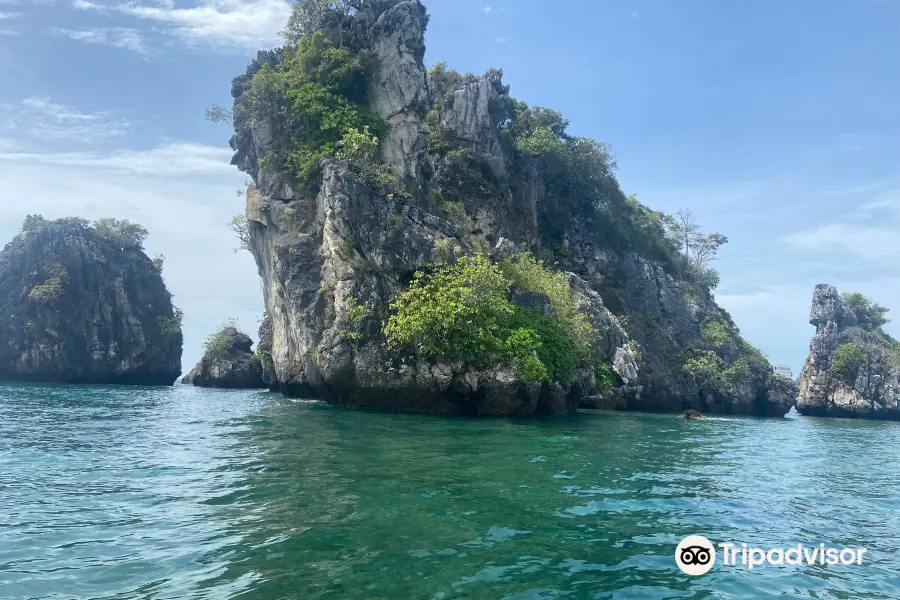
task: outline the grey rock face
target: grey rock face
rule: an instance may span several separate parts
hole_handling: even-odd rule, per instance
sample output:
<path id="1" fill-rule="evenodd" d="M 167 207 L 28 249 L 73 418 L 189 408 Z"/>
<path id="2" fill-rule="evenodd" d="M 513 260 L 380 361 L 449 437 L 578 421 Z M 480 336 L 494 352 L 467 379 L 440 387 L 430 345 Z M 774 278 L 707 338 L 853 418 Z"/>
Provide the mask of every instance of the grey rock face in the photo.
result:
<path id="1" fill-rule="evenodd" d="M 173 385 L 181 371 L 182 336 L 169 293 L 159 273 L 149 258 L 138 248 L 122 248 L 80 223 L 57 221 L 37 231 L 17 236 L 0 255 L 0 378 L 32 381 L 152 385 Z"/>
<path id="2" fill-rule="evenodd" d="M 506 177 L 506 171 L 504 155 L 497 136 L 497 122 L 502 117 L 498 112 L 497 105 L 510 89 L 502 84 L 502 71 L 491 70 L 483 77 L 472 83 L 467 84 L 461 89 L 454 92 L 454 101 L 452 106 L 443 116 L 443 125 L 452 131 L 458 139 L 486 158 L 497 177 Z"/>
<path id="3" fill-rule="evenodd" d="M 245 334 L 232 327 L 221 332 L 227 339 L 227 350 L 220 356 L 212 358 L 204 358 L 182 379 L 182 383 L 201 387 L 243 389 L 252 389 L 269 387 L 264 377 L 264 371 L 262 363 L 252 352 L 253 341 Z"/>
<path id="4" fill-rule="evenodd" d="M 260 361 L 263 371 L 263 380 L 272 392 L 278 390 L 278 378 L 271 355 L 273 344 L 272 323 L 270 317 L 266 314 L 258 330 L 259 339 L 258 348 L 260 352 Z"/>
<path id="5" fill-rule="evenodd" d="M 426 82 L 424 34 L 428 19 L 425 7 L 417 0 L 375 2 L 364 16 L 373 15 L 375 21 L 368 25 L 367 38 L 369 46 L 377 58 L 373 84 L 370 91 L 370 104 L 375 113 L 388 122 L 392 128 L 380 148 L 382 161 L 395 167 L 401 174 L 414 179 L 418 178 L 427 143 L 427 128 L 423 122 L 427 93 Z"/>
<path id="6" fill-rule="evenodd" d="M 856 316 L 833 286 L 821 284 L 814 290 L 810 319 L 810 323 L 816 326 L 816 332 L 811 342 L 809 354 L 798 381 L 799 391 L 796 407 L 801 414 L 817 416 L 855 417 L 900 420 L 900 372 L 891 359 L 890 342 L 878 332 L 864 330 L 858 327 Z M 852 342 L 864 351 L 867 358 L 851 378 L 833 373 L 830 369 L 836 348 Z"/>

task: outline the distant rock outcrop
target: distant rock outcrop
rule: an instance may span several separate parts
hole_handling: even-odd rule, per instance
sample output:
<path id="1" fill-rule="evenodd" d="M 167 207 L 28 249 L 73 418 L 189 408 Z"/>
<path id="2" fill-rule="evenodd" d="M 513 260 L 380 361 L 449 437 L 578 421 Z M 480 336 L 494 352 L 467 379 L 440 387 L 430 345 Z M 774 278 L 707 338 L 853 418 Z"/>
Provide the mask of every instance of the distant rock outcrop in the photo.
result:
<path id="1" fill-rule="evenodd" d="M 84 383 L 172 385 L 181 371 L 182 337 L 180 312 L 175 309 L 160 273 L 160 266 L 147 257 L 137 244 L 103 235 L 80 219 L 65 219 L 41 225 L 17 236 L 0 254 L 0 378 L 34 381 Z"/>
<path id="2" fill-rule="evenodd" d="M 206 354 L 194 368 L 182 379 L 182 383 L 200 387 L 219 388 L 248 389 L 265 388 L 269 386 L 264 379 L 264 370 L 261 361 L 252 351 L 253 341 L 245 334 L 232 327 L 226 327 L 213 335 L 215 349 L 208 341 Z"/>
<path id="3" fill-rule="evenodd" d="M 833 286 L 820 284 L 814 292 L 809 322 L 817 328 L 811 342 L 809 354 L 798 381 L 799 393 L 796 408 L 802 415 L 845 417 L 900 420 L 900 349 L 897 342 L 878 327 L 869 326 L 864 314 L 862 319 Z"/>

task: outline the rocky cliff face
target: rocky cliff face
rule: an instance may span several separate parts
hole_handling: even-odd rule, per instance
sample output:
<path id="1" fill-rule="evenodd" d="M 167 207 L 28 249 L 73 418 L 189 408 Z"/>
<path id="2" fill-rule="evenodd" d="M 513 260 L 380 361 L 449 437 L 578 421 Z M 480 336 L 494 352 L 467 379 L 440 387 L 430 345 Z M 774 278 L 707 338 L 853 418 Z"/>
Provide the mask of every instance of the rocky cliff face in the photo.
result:
<path id="1" fill-rule="evenodd" d="M 810 345 L 810 351 L 798 382 L 799 390 L 797 409 L 801 414 L 815 416 L 856 417 L 900 420 L 900 365 L 898 365 L 896 343 L 880 331 L 868 331 L 861 327 L 855 314 L 833 286 L 821 284 L 815 288 L 809 322 L 817 328 Z"/>
<path id="2" fill-rule="evenodd" d="M 0 255 L 0 378 L 52 382 L 172 385 L 181 372 L 182 338 L 180 320 L 173 308 L 171 297 L 156 266 L 139 248 L 125 248 L 97 234 L 81 221 L 55 221 L 39 230 L 17 236 Z"/>
<path id="3" fill-rule="evenodd" d="M 642 231 L 636 222 L 647 211 L 625 198 L 611 172 L 598 174 L 595 183 L 603 198 L 600 206 L 570 190 L 549 161 L 522 155 L 511 141 L 518 108 L 502 81 L 502 72 L 493 70 L 482 77 L 427 76 L 423 62 L 426 13 L 419 0 L 371 0 L 346 21 L 340 43 L 368 52 L 376 59 L 368 106 L 392 127 L 380 143 L 380 162 L 392 167 L 406 193 L 384 193 L 349 160 L 323 159 L 317 185 L 304 185 L 260 159 L 276 147 L 284 116 L 278 111 L 249 110 L 243 99 L 251 78 L 264 64 L 277 65 L 283 60 L 283 52 L 263 53 L 234 84 L 235 164 L 254 179 L 246 198 L 251 250 L 259 267 L 271 329 L 271 358 L 280 389 L 287 394 L 325 398 L 334 403 L 399 410 L 475 414 L 529 414 L 570 410 L 579 405 L 643 409 L 782 415 L 794 404 L 792 384 L 776 380 L 767 361 L 750 351 L 705 287 L 675 279 L 672 257 L 654 241 L 658 232 Z M 599 397 L 592 394 L 594 375 L 582 370 L 571 386 L 526 384 L 508 364 L 480 370 L 451 361 L 403 362 L 387 351 L 380 325 L 394 296 L 406 287 L 415 272 L 452 262 L 460 255 L 477 252 L 496 256 L 524 248 L 569 272 L 572 289 L 597 330 L 596 346 L 616 373 L 615 390 Z M 728 377 L 699 377 L 683 369 L 691 350 L 705 349 L 724 367 L 735 366 Z M 703 331 L 712 322 L 730 331 L 729 343 L 711 349 Z M 361 320 L 358 307 L 367 307 Z"/>
<path id="4" fill-rule="evenodd" d="M 201 387 L 243 389 L 256 389 L 269 387 L 265 379 L 262 361 L 252 353 L 253 342 L 250 337 L 234 328 L 230 327 L 216 334 L 223 339 L 221 355 L 203 357 L 199 363 L 182 379 L 182 383 Z"/>

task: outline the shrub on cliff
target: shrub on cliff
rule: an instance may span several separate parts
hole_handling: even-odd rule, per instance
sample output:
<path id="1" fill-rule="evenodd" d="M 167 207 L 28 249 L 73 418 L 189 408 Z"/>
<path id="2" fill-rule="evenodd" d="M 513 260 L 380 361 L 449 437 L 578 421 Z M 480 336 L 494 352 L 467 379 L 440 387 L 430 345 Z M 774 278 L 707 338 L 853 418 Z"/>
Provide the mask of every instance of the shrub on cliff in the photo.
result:
<path id="1" fill-rule="evenodd" d="M 321 33 L 299 38 L 282 64 L 272 69 L 267 63 L 253 76 L 249 90 L 242 99 L 253 118 L 281 121 L 282 127 L 277 128 L 276 151 L 260 160 L 277 170 L 286 170 L 303 183 L 313 184 L 320 159 L 336 155 L 342 138 L 350 131 L 371 132 L 368 136 L 377 138 L 385 132 L 386 124 L 372 113 L 366 104 L 368 78 L 368 59 L 364 54 L 336 46 Z"/>
<path id="2" fill-rule="evenodd" d="M 230 350 L 233 333 L 237 331 L 235 319 L 229 319 L 226 323 L 222 324 L 218 330 L 207 338 L 203 344 L 203 360 L 207 360 L 211 361 L 224 358 Z"/>
<path id="3" fill-rule="evenodd" d="M 148 235 L 148 230 L 138 224 L 123 219 L 103 218 L 94 222 L 91 226 L 96 234 L 111 241 L 123 249 L 130 248 L 143 249 L 143 243 Z"/>
<path id="4" fill-rule="evenodd" d="M 590 326 L 576 311 L 571 293 L 562 289 L 564 275 L 551 273 L 529 256 L 506 262 L 502 268 L 481 257 L 463 257 L 456 265 L 439 268 L 431 274 L 417 273 L 408 289 L 390 305 L 393 312 L 384 325 L 384 331 L 391 349 L 424 358 L 455 359 L 482 369 L 496 362 L 508 361 L 514 364 L 525 381 L 558 381 L 567 386 L 571 383 L 577 363 L 588 356 Z M 550 300 L 552 314 L 549 318 L 534 310 L 516 308 L 509 299 L 514 283 L 517 288 L 546 294 Z"/>
<path id="5" fill-rule="evenodd" d="M 22 224 L 21 231 L 23 233 L 28 233 L 43 228 L 51 222 L 47 220 L 41 215 L 39 214 L 27 214 Z"/>
<path id="6" fill-rule="evenodd" d="M 836 348 L 832 355 L 829 367 L 829 372 L 847 383 L 854 383 L 859 369 L 866 362 L 867 357 L 863 349 L 855 343 L 852 342 L 842 345 Z"/>
<path id="7" fill-rule="evenodd" d="M 878 329 L 891 321 L 886 315 L 890 309 L 882 306 L 863 295 L 859 293 L 850 293 L 841 295 L 849 309 L 854 313 L 860 326 L 865 329 L 870 331 Z"/>

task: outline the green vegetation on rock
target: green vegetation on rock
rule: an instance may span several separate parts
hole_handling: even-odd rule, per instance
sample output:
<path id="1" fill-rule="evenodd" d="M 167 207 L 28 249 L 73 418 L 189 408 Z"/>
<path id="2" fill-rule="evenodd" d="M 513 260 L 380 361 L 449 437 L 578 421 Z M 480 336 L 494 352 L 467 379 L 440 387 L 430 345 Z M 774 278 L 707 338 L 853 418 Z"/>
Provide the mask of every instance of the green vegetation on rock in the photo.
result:
<path id="1" fill-rule="evenodd" d="M 873 331 L 879 329 L 884 325 L 891 321 L 886 315 L 891 309 L 882 306 L 859 293 L 850 293 L 841 295 L 848 307 L 856 316 L 859 326 L 868 331 Z"/>
<path id="2" fill-rule="evenodd" d="M 315 183 L 319 159 L 335 156 L 344 140 L 359 140 L 360 135 L 378 139 L 386 131 L 386 124 L 374 115 L 366 105 L 369 64 L 367 55 L 342 47 L 337 47 L 321 33 L 297 38 L 296 46 L 284 49 L 287 54 L 283 63 L 274 68 L 265 63 L 253 76 L 250 88 L 241 100 L 254 118 L 265 118 L 279 125 L 273 155 L 261 158 L 277 171 L 286 171 L 308 186 Z"/>
<path id="3" fill-rule="evenodd" d="M 40 214 L 27 214 L 22 224 L 21 231 L 23 233 L 27 233 L 41 229 L 50 223 Z"/>
<path id="4" fill-rule="evenodd" d="M 139 249 L 143 249 L 143 243 L 146 239 L 148 235 L 148 230 L 138 224 L 122 219 L 104 218 L 94 222 L 91 226 L 96 234 L 111 241 L 122 249 L 134 248 Z"/>
<path id="5" fill-rule="evenodd" d="M 417 272 L 408 290 L 401 293 L 391 305 L 392 313 L 383 326 L 390 347 L 396 351 L 410 353 L 421 358 L 458 360 L 482 369 L 501 360 L 514 363 L 523 378 L 528 381 L 558 381 L 566 386 L 571 384 L 578 363 L 589 356 L 591 327 L 577 310 L 564 275 L 547 270 L 528 254 L 497 265 L 480 256 L 461 258 L 457 264 L 439 268 L 429 274 Z M 523 291 L 545 294 L 552 308 L 548 318 L 535 309 L 521 309 L 511 304 L 510 297 L 513 288 Z"/>
<path id="6" fill-rule="evenodd" d="M 730 385 L 749 379 L 753 372 L 764 373 L 770 370 L 768 360 L 763 353 L 742 338 L 738 329 L 730 320 L 726 321 L 722 316 L 707 316 L 702 326 L 702 345 L 684 350 L 682 369 L 694 377 L 698 387 L 711 389 L 724 393 Z"/>
<path id="7" fill-rule="evenodd" d="M 829 368 L 829 372 L 847 383 L 854 383 L 859 369 L 867 360 L 867 355 L 860 346 L 853 342 L 850 342 L 837 347 L 832 354 Z"/>
<path id="8" fill-rule="evenodd" d="M 232 318 L 225 323 L 221 325 L 219 329 L 208 337 L 203 344 L 203 360 L 217 360 L 225 357 L 230 349 L 231 337 L 230 333 L 236 329 L 236 320 Z"/>
<path id="9" fill-rule="evenodd" d="M 63 284 L 68 278 L 68 274 L 66 270 L 62 265 L 56 264 L 51 264 L 46 266 L 42 269 L 43 273 L 46 278 L 43 284 L 32 287 L 28 293 L 30 299 L 38 301 L 49 301 L 58 298 L 63 292 Z"/>

